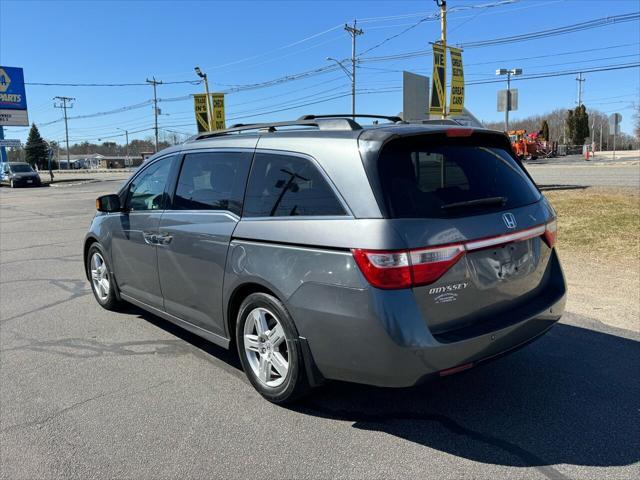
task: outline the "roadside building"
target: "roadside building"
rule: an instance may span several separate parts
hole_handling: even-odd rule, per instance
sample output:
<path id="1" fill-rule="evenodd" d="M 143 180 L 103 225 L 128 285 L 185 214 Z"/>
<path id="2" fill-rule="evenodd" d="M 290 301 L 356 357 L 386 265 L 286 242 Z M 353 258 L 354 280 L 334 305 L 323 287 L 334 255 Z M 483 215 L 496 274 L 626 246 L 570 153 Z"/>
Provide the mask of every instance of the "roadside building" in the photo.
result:
<path id="1" fill-rule="evenodd" d="M 96 169 L 100 167 L 100 163 L 103 156 L 99 154 L 73 154 L 69 156 L 69 161 L 67 161 L 66 155 L 61 155 L 58 161 L 59 167 L 62 170 L 85 169 Z"/>
<path id="2" fill-rule="evenodd" d="M 118 168 L 123 168 L 136 167 L 142 164 L 143 160 L 141 156 L 137 155 L 130 156 L 128 157 L 124 155 L 110 156 L 101 156 L 100 165 L 101 168 L 111 169 Z"/>

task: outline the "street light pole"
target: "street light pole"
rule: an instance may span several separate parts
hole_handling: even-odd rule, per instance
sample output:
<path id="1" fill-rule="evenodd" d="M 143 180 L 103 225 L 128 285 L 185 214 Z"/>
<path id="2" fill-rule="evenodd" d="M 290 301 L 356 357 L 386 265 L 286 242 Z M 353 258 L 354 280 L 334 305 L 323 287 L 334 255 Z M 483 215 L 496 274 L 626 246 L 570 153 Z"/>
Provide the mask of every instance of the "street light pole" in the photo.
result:
<path id="1" fill-rule="evenodd" d="M 352 115 L 355 119 L 355 97 L 354 82 L 352 74 L 343 64 L 342 62 L 332 57 L 327 57 L 326 60 L 335 62 L 343 71 L 352 83 Z"/>
<path id="2" fill-rule="evenodd" d="M 522 68 L 514 68 L 510 69 L 496 69 L 496 75 L 506 75 L 507 77 L 506 105 L 505 106 L 505 132 L 508 133 L 509 129 L 509 112 L 512 106 L 511 97 L 510 80 L 512 75 L 517 76 L 522 74 Z"/>
<path id="3" fill-rule="evenodd" d="M 204 80 L 207 108 L 207 119 L 208 131 L 213 131 L 212 124 L 212 114 L 213 110 L 211 102 L 212 101 L 210 97 L 208 85 L 208 79 L 207 74 L 202 72 L 200 68 L 197 65 L 194 69 L 197 75 Z"/>

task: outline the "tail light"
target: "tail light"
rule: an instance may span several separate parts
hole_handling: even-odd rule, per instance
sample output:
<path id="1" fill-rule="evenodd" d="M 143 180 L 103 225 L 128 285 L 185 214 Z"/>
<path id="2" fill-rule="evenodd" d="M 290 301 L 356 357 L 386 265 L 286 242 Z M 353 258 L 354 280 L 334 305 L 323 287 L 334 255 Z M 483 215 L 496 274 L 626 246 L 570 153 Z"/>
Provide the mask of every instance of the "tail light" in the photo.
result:
<path id="1" fill-rule="evenodd" d="M 543 238 L 546 244 L 552 249 L 557 240 L 557 219 L 553 219 L 552 221 L 546 224 L 544 233 Z"/>
<path id="2" fill-rule="evenodd" d="M 368 282 L 375 287 L 385 289 L 396 289 L 405 288 L 432 283 L 442 276 L 447 270 L 453 266 L 464 253 L 465 249 L 461 244 L 440 247 L 402 251 L 383 251 L 354 249 L 353 254 L 355 260 Z"/>
<path id="3" fill-rule="evenodd" d="M 410 287 L 412 284 L 408 253 L 402 252 L 369 251 L 360 249 L 353 249 L 354 258 L 360 269 L 369 283 L 373 286 L 384 289 L 397 289 Z"/>
<path id="4" fill-rule="evenodd" d="M 443 275 L 447 270 L 453 266 L 464 253 L 465 249 L 463 245 L 458 244 L 442 247 L 410 251 L 410 261 L 414 286 L 432 283 Z"/>
<path id="5" fill-rule="evenodd" d="M 382 251 L 376 250 L 353 249 L 352 253 L 357 264 L 367 280 L 372 286 L 383 289 L 397 289 L 408 288 L 433 283 L 441 277 L 468 251 L 473 251 L 497 246 L 542 236 L 543 241 L 552 249 L 557 239 L 557 222 L 555 218 L 545 225 L 541 225 L 503 235 L 476 240 L 469 241 L 465 243 L 444 245 L 435 247 L 407 250 Z"/>

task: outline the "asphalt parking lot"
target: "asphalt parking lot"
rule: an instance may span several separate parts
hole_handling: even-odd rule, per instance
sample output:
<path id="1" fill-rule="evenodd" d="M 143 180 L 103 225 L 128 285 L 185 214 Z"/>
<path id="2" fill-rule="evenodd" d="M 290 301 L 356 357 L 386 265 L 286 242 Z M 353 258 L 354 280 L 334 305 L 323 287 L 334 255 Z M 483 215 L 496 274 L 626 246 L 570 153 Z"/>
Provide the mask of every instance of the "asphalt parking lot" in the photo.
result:
<path id="1" fill-rule="evenodd" d="M 393 390 L 331 382 L 298 405 L 286 408 L 270 405 L 246 381 L 235 355 L 134 307 L 118 314 L 100 309 L 83 274 L 82 240 L 94 211 L 94 197 L 117 190 L 118 179 L 91 183 L 75 182 L 42 189 L 0 189 L 0 479 L 30 478 L 367 478 L 637 478 L 640 474 L 640 333 L 618 329 L 570 312 L 546 336 L 516 353 L 470 371 L 411 389 Z"/>

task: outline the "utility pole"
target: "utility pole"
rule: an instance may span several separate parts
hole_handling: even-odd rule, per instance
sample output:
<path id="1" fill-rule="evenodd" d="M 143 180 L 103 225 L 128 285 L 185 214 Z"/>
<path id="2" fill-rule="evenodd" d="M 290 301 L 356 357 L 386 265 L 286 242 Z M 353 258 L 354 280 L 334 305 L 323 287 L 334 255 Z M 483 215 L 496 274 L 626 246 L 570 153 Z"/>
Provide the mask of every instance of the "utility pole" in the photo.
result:
<path id="1" fill-rule="evenodd" d="M 71 102 L 75 101 L 75 98 L 63 96 L 57 96 L 53 98 L 59 102 L 54 104 L 54 108 L 59 108 L 63 109 L 64 114 L 65 128 L 66 146 L 67 154 L 67 168 L 70 168 L 70 157 L 69 146 L 68 125 L 67 108 L 73 108 L 73 104 Z"/>
<path id="2" fill-rule="evenodd" d="M 447 114 L 446 85 L 447 59 L 447 44 L 446 27 L 447 29 L 446 20 L 446 0 L 435 0 L 437 5 L 440 9 L 441 31 L 441 40 L 442 48 L 444 59 L 444 76 L 442 84 L 442 87 L 444 91 L 442 105 L 442 118 L 446 118 Z"/>
<path id="3" fill-rule="evenodd" d="M 164 83 L 161 81 L 157 81 L 154 76 L 152 80 L 146 79 L 146 82 L 153 85 L 154 99 L 153 98 L 155 124 L 154 128 L 155 132 L 155 149 L 157 153 L 159 147 L 158 128 L 158 117 L 157 94 L 157 85 Z"/>
<path id="4" fill-rule="evenodd" d="M 363 34 L 363 30 L 357 28 L 357 22 L 354 18 L 353 26 L 349 26 L 348 24 L 345 24 L 344 29 L 351 35 L 352 41 L 352 54 L 351 58 L 352 68 L 351 74 L 352 92 L 352 117 L 355 121 L 356 111 L 356 37 Z"/>
<path id="5" fill-rule="evenodd" d="M 600 129 L 599 150 L 602 151 L 603 149 L 602 143 L 603 139 L 602 140 L 603 130 L 603 123 L 605 122 L 601 122 L 600 125 Z"/>
<path id="6" fill-rule="evenodd" d="M 578 97 L 577 104 L 578 106 L 582 105 L 582 99 L 583 83 L 587 80 L 582 78 L 582 72 L 580 72 L 578 77 L 576 77 L 576 81 L 578 82 Z"/>
<path id="7" fill-rule="evenodd" d="M 128 131 L 129 130 L 116 127 L 117 129 L 125 132 L 126 142 L 126 149 L 125 166 L 130 166 L 129 163 L 129 144 Z"/>

